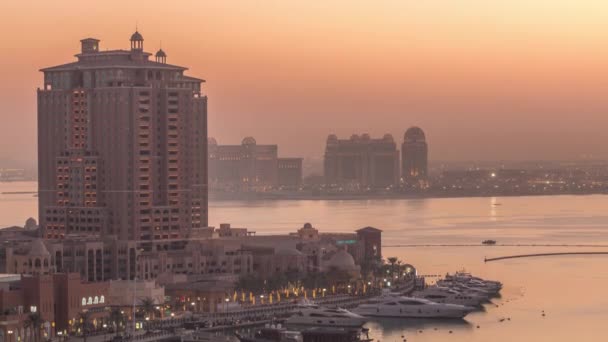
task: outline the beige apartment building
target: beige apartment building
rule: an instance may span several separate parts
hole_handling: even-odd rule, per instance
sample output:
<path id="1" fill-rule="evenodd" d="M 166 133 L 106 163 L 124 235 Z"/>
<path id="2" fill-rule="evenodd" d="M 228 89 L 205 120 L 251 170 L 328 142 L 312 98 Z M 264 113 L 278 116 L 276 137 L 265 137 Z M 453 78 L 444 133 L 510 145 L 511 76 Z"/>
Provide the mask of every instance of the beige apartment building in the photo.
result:
<path id="1" fill-rule="evenodd" d="M 72 234 L 102 237 L 112 236 L 120 240 L 154 241 L 187 238 L 193 228 L 207 227 L 207 97 L 202 93 L 201 86 L 204 80 L 185 75 L 186 67 L 167 64 L 167 54 L 161 49 L 154 56 L 144 50 L 144 38 L 138 31 L 130 37 L 130 49 L 108 50 L 101 48 L 99 40 L 91 38 L 81 40 L 81 49 L 74 62 L 43 69 L 44 85 L 38 92 L 39 213 L 41 229 L 46 239 L 62 239 Z"/>

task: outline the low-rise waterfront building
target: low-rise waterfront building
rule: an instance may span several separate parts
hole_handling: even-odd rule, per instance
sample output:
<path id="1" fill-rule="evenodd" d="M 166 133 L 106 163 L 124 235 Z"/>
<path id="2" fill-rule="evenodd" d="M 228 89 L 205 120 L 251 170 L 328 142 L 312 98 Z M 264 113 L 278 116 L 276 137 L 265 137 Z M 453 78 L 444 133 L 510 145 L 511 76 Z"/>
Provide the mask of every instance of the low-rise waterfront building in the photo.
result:
<path id="1" fill-rule="evenodd" d="M 77 320 L 81 312 L 86 311 L 90 313 L 91 323 L 95 326 L 101 325 L 107 315 L 105 308 L 109 305 L 107 300 L 108 284 L 104 282 L 92 283 L 82 281 L 79 274 L 57 273 L 51 275 L 47 274 L 27 275 L 0 275 L 0 333 L 6 341 L 29 341 L 36 340 L 37 336 L 49 339 L 59 335 L 64 335 L 78 328 Z M 39 332 L 28 323 L 32 315 L 39 315 L 41 324 Z"/>
<path id="2" fill-rule="evenodd" d="M 219 228 L 210 227 L 196 230 L 189 240 L 180 239 L 156 241 L 138 241 L 118 240 L 110 237 L 98 239 L 89 236 L 67 235 L 62 239 L 52 240 L 39 238 L 26 231 L 0 231 L 0 236 L 3 242 L 0 246 L 0 273 L 32 275 L 52 275 L 58 273 L 76 273 L 86 282 L 103 282 L 111 280 L 154 280 L 168 274 L 201 275 L 210 279 L 230 275 L 238 278 L 256 272 L 268 277 L 292 268 L 301 273 L 314 272 L 323 269 L 323 264 L 335 253 L 344 248 L 351 254 L 358 266 L 365 260 L 381 257 L 381 231 L 370 226 L 353 233 L 324 233 L 307 223 L 291 234 L 261 235 L 242 227 L 233 227 L 229 224 L 221 224 Z"/>
<path id="3" fill-rule="evenodd" d="M 193 309 L 214 312 L 226 294 L 233 294 L 235 284 L 242 278 L 253 275 L 267 279 L 286 274 L 305 276 L 311 273 L 341 271 L 356 279 L 367 257 L 380 257 L 380 230 L 368 227 L 354 233 L 323 233 L 308 222 L 291 234 L 257 235 L 249 229 L 223 224 L 218 228 L 205 228 L 193 238 L 157 241 L 122 241 L 109 238 L 103 239 L 93 239 L 89 236 L 66 235 L 62 240 L 42 239 L 25 234 L 6 233 L 9 238 L 0 247 L 0 272 L 19 274 L 26 279 L 47 279 L 47 283 L 41 282 L 39 287 L 66 302 L 52 312 L 62 318 L 52 317 L 60 331 L 70 331 L 69 321 L 82 310 L 94 310 L 97 320 L 103 320 L 102 307 L 121 307 L 129 318 L 133 304 L 139 305 L 143 298 L 152 298 L 157 305 L 163 302 L 165 287 L 173 305 L 183 306 L 190 302 L 189 311 Z M 194 309 L 189 298 L 205 298 L 209 303 L 195 302 Z M 0 238 L 6 236 L 0 230 Z"/>

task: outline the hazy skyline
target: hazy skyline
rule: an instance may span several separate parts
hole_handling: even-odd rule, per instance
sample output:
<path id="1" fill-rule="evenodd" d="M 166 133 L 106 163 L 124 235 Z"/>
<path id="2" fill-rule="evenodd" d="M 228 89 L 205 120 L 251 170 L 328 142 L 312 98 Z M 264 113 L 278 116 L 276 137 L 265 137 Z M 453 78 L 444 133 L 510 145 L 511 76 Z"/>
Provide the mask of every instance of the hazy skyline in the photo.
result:
<path id="1" fill-rule="evenodd" d="M 412 2 L 406 1 L 353 2 L 349 1 L 300 2 L 210 1 L 108 1 L 97 3 L 94 12 L 87 3 L 75 1 L 47 2 L 19 2 L 10 0 L 0 3 L 0 11 L 7 14 L 0 24 L 3 52 L 0 58 L 0 115 L 0 159 L 36 160 L 36 88 L 42 85 L 40 68 L 73 61 L 82 37 L 100 38 L 102 49 L 125 49 L 137 22 L 148 52 L 156 52 L 161 42 L 170 63 L 191 66 L 191 73 L 206 78 L 205 90 L 209 98 L 209 133 L 221 144 L 239 143 L 244 136 L 254 136 L 259 143 L 278 143 L 281 155 L 322 157 L 326 136 L 332 132 L 343 138 L 366 132 L 376 137 L 391 132 L 400 145 L 404 131 L 413 124 L 424 128 L 429 142 L 430 160 L 573 159 L 589 156 L 607 157 L 605 131 L 608 126 L 608 5 L 601 1 L 512 1 L 504 3 L 477 0 Z"/>

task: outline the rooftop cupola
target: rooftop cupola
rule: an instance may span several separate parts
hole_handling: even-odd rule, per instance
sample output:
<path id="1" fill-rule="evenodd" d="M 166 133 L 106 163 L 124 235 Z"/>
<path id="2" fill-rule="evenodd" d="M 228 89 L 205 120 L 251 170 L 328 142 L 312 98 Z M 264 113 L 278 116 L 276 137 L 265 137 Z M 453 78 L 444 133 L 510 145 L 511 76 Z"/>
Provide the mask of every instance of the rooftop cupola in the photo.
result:
<path id="1" fill-rule="evenodd" d="M 81 40 L 81 53 L 95 53 L 99 51 L 99 40 L 94 38 L 87 38 Z"/>
<path id="2" fill-rule="evenodd" d="M 144 39 L 142 35 L 136 30 L 132 35 L 130 39 L 131 45 L 131 50 L 143 51 L 143 43 Z"/>
<path id="3" fill-rule="evenodd" d="M 156 62 L 166 64 L 166 60 L 167 56 L 165 52 L 161 49 L 158 50 L 155 55 L 156 61 Z"/>

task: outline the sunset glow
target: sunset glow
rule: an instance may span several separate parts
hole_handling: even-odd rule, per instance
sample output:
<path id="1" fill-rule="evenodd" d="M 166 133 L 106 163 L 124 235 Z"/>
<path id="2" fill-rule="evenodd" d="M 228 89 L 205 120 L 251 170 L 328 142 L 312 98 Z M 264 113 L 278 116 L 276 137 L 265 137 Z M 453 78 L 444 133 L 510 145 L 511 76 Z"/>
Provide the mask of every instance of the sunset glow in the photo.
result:
<path id="1" fill-rule="evenodd" d="M 0 152 L 13 160 L 31 160 L 35 155 L 35 87 L 41 86 L 42 76 L 36 69 L 69 61 L 78 50 L 79 39 L 91 36 L 101 39 L 101 49 L 128 48 L 128 38 L 137 24 L 145 39 L 146 49 L 153 52 L 161 45 L 168 55 L 168 62 L 191 66 L 193 74 L 204 76 L 209 100 L 210 135 L 225 143 L 237 143 L 246 135 L 272 137 L 288 155 L 319 156 L 328 133 L 347 135 L 353 132 L 402 135 L 406 126 L 421 125 L 433 139 L 433 159 L 558 159 L 605 156 L 604 126 L 608 125 L 606 93 L 608 89 L 608 28 L 608 5 L 602 1 L 425 1 L 352 2 L 348 1 L 299 2 L 215 1 L 110 1 L 98 2 L 94 8 L 82 1 L 39 2 L 3 1 L 0 10 L 6 14 L 0 24 L 4 52 L 0 58 L 2 116 L 13 124 L 0 127 Z M 293 143 L 306 140 L 308 145 Z"/>

